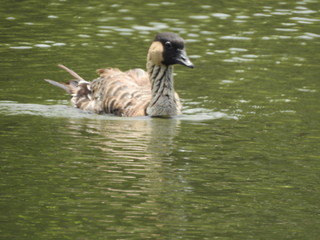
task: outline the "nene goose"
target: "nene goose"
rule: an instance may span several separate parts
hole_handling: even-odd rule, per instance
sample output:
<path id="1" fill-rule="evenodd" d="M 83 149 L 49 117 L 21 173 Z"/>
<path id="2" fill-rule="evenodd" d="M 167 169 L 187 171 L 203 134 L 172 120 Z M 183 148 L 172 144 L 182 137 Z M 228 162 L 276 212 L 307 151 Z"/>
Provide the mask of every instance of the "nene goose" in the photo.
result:
<path id="1" fill-rule="evenodd" d="M 46 79 L 46 81 L 54 85 L 62 88 L 72 96 L 71 101 L 74 106 L 83 110 L 93 112 L 100 114 L 104 113 L 130 117 L 139 116 L 166 117 L 177 115 L 181 113 L 181 104 L 178 94 L 174 91 L 173 68 L 173 64 L 180 64 L 192 68 L 194 67 L 192 63 L 187 56 L 184 45 L 184 41 L 181 37 L 174 33 L 160 33 L 157 34 L 148 51 L 146 68 L 147 72 L 141 69 L 132 69 L 126 72 L 123 72 L 116 68 L 109 68 L 96 70 L 101 76 L 91 82 L 86 81 L 73 71 L 62 65 L 58 65 L 65 70 L 75 78 L 67 83 L 60 83 Z"/>

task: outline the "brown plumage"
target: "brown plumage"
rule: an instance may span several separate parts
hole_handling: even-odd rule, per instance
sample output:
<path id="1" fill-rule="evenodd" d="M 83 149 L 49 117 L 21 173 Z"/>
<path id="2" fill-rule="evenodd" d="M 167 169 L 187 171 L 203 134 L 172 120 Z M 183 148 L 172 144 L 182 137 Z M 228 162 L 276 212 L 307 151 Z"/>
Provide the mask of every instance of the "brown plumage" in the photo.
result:
<path id="1" fill-rule="evenodd" d="M 147 72 L 141 69 L 133 69 L 126 72 L 123 72 L 116 68 L 109 68 L 96 70 L 100 77 L 90 82 L 86 81 L 73 71 L 62 65 L 58 65 L 71 74 L 76 79 L 65 83 L 60 83 L 50 80 L 46 81 L 67 91 L 72 97 L 71 101 L 75 107 L 88 111 L 100 114 L 105 113 L 128 117 L 149 115 L 152 116 L 173 116 L 181 113 L 181 104 L 178 94 L 174 91 L 173 78 L 173 64 L 180 64 L 192 68 L 193 65 L 187 56 L 184 47 L 184 40 L 176 34 L 172 33 L 159 33 L 155 38 L 149 49 L 147 59 Z"/>

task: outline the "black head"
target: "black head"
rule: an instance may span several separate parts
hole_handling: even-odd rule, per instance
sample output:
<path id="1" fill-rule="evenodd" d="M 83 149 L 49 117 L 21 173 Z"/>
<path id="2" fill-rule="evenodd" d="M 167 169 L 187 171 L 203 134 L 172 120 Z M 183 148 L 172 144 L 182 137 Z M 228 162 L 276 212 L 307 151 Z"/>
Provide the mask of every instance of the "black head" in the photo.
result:
<path id="1" fill-rule="evenodd" d="M 194 67 L 192 63 L 187 56 L 185 49 L 184 42 L 184 40 L 178 35 L 174 33 L 168 32 L 164 32 L 166 33 L 161 33 L 157 34 L 154 40 L 154 46 L 162 44 L 161 45 L 161 46 L 162 47 L 158 46 L 152 49 L 158 49 L 161 54 L 161 59 L 157 59 L 161 60 L 161 64 L 167 65 L 179 64 L 192 68 Z"/>

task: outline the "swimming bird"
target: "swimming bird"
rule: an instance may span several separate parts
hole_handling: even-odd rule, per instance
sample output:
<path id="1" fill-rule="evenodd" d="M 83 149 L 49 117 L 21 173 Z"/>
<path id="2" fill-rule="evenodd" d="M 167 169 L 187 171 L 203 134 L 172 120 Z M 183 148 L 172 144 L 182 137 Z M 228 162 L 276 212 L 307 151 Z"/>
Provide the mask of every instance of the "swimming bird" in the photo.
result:
<path id="1" fill-rule="evenodd" d="M 186 54 L 184 41 L 179 35 L 169 32 L 156 34 L 148 52 L 147 57 L 146 71 L 139 69 L 133 69 L 123 72 L 116 68 L 99 69 L 97 72 L 100 76 L 96 79 L 90 82 L 85 80 L 72 70 L 62 65 L 57 65 L 65 70 L 75 78 L 67 83 L 60 83 L 52 80 L 44 79 L 48 82 L 67 91 L 72 96 L 71 101 L 74 106 L 83 110 L 100 114 L 105 113 L 128 117 L 140 116 L 165 117 L 170 117 L 180 114 L 182 108 L 178 94 L 174 91 L 173 64 L 180 64 L 190 68 L 195 67 Z"/>

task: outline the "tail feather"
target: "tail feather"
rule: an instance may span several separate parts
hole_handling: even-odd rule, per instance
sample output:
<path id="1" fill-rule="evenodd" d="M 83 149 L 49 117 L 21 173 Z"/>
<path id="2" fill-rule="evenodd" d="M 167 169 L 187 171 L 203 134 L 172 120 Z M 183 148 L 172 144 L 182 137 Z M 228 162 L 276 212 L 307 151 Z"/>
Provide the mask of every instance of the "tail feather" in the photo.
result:
<path id="1" fill-rule="evenodd" d="M 72 96 L 71 101 L 75 107 L 80 108 L 84 110 L 90 111 L 94 111 L 94 105 L 90 104 L 92 99 L 91 94 L 90 82 L 85 81 L 85 80 L 72 70 L 68 68 L 63 65 L 59 64 L 58 66 L 66 71 L 72 76 L 76 78 L 66 83 L 60 83 L 52 80 L 46 79 L 44 80 L 47 82 L 55 86 L 63 89 Z"/>
<path id="2" fill-rule="evenodd" d="M 65 90 L 66 92 L 71 93 L 71 90 L 69 86 L 68 88 L 68 85 L 61 83 L 51 80 L 47 79 L 44 79 L 44 80 L 53 85 L 61 88 Z"/>
<path id="3" fill-rule="evenodd" d="M 58 66 L 66 71 L 72 76 L 76 78 L 77 80 L 81 81 L 85 81 L 84 79 L 72 70 L 61 64 L 58 64 Z"/>
<path id="4" fill-rule="evenodd" d="M 70 81 L 67 83 L 61 83 L 48 79 L 46 79 L 44 80 L 53 85 L 61 88 L 65 90 L 67 93 L 74 94 L 77 92 L 80 83 L 89 83 L 86 81 L 80 76 L 72 70 L 61 64 L 58 64 L 58 66 L 68 72 L 69 74 L 75 78 L 75 79 Z"/>

